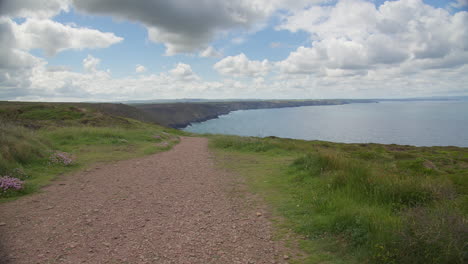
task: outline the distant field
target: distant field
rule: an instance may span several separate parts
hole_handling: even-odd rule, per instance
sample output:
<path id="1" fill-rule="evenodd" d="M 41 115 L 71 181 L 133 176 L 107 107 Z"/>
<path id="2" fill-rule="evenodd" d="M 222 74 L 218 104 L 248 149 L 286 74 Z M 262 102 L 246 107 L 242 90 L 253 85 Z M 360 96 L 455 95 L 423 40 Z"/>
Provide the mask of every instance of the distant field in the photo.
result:
<path id="1" fill-rule="evenodd" d="M 257 138 L 226 136 L 211 136 L 211 147 L 217 154 L 219 164 L 244 176 L 252 190 L 264 196 L 276 214 L 284 219 L 280 226 L 287 229 L 291 228 L 302 237 L 301 246 L 310 254 L 303 263 L 466 263 L 468 259 L 468 227 L 467 223 L 468 201 L 468 149 L 453 147 L 419 147 L 372 144 L 346 144 L 273 138 Z"/>

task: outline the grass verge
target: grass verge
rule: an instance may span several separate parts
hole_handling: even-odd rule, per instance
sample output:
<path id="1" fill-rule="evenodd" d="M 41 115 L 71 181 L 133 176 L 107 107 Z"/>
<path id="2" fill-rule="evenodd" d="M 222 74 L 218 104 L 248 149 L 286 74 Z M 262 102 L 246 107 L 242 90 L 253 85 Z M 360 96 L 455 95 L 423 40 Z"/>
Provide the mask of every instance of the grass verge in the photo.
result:
<path id="1" fill-rule="evenodd" d="M 468 189 L 468 148 L 440 147 L 420 148 L 408 146 L 370 144 L 345 144 L 272 138 L 251 138 L 228 136 L 211 136 L 211 145 L 223 166 L 236 171 L 245 176 L 253 190 L 263 195 L 277 214 L 285 219 L 283 227 L 290 229 L 305 238 L 300 242 L 304 250 L 311 254 L 306 258 L 297 259 L 298 263 L 466 263 L 468 259 L 467 229 Z"/>

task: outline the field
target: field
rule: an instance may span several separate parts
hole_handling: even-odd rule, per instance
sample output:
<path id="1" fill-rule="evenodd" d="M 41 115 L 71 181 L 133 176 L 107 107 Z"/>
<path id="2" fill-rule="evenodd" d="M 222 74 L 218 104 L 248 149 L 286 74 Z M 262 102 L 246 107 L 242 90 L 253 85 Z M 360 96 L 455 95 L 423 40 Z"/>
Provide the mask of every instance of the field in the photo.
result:
<path id="1" fill-rule="evenodd" d="M 217 154 L 219 164 L 244 176 L 254 192 L 264 197 L 276 214 L 280 230 L 291 229 L 302 238 L 299 243 L 310 256 L 302 258 L 304 263 L 465 263 L 468 259 L 468 228 L 466 218 L 468 206 L 468 152 L 467 148 L 445 147 L 419 147 L 371 144 L 345 144 L 272 138 L 252 138 L 228 136 L 211 136 L 211 147 Z"/>

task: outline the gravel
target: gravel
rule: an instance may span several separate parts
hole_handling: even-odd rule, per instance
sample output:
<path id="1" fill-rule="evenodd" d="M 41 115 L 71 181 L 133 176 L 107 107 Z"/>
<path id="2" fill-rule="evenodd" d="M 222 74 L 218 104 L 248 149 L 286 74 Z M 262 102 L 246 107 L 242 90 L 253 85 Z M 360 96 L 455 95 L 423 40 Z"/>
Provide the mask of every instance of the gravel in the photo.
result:
<path id="1" fill-rule="evenodd" d="M 207 146 L 207 139 L 182 137 L 180 143 L 169 151 L 141 158 L 106 164 L 74 174 L 61 177 L 39 193 L 10 202 L 0 204 L 0 263 L 285 263 L 287 252 L 281 242 L 272 240 L 272 228 L 268 213 L 256 197 L 246 192 L 243 184 L 238 182 L 238 177 L 216 167 Z"/>

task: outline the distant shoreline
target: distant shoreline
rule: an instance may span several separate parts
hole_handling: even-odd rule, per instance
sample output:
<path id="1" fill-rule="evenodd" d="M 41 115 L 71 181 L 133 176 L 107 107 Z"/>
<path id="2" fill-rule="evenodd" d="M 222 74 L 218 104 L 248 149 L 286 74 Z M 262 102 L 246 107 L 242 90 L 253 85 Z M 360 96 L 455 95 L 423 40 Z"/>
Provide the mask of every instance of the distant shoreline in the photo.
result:
<path id="1" fill-rule="evenodd" d="M 340 105 L 354 103 L 378 103 L 378 100 L 366 100 L 361 99 L 357 100 L 279 100 L 257 101 L 218 102 L 188 103 L 162 103 L 150 104 L 132 105 L 144 112 L 157 122 L 162 125 L 174 128 L 184 128 L 193 123 L 206 121 L 211 119 L 215 119 L 222 115 L 226 115 L 233 111 L 241 110 L 262 109 L 267 109 L 293 107 L 327 105 Z"/>

